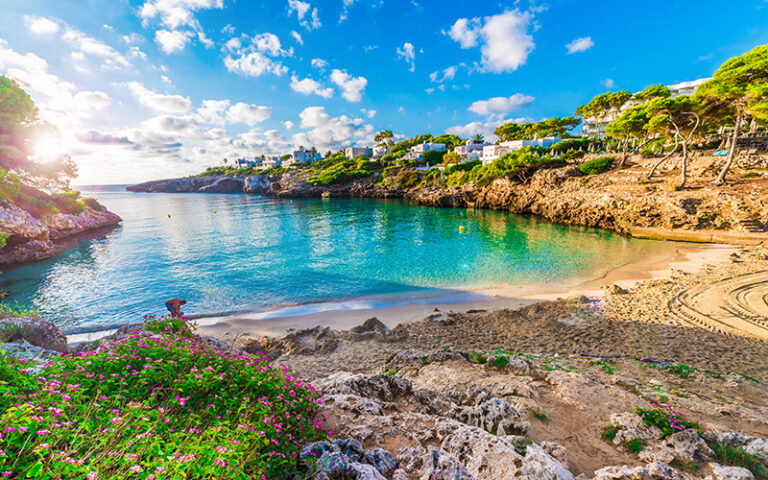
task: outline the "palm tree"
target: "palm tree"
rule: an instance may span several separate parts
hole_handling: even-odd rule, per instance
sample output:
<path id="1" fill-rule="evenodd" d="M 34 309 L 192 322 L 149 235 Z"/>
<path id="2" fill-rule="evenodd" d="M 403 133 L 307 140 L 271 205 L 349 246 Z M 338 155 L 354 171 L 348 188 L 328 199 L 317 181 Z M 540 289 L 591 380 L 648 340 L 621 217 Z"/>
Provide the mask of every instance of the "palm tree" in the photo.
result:
<path id="1" fill-rule="evenodd" d="M 484 136 L 481 134 L 479 133 L 475 135 L 474 136 L 472 139 L 474 143 L 482 143 L 484 140 Z"/>

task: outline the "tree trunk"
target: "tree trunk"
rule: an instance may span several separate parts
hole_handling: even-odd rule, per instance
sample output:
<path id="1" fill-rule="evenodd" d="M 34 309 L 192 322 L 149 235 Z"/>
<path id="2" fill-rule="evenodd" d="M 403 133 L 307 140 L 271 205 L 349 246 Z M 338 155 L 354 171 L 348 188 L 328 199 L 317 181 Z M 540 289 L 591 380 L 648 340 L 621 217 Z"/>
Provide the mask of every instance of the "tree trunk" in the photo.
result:
<path id="1" fill-rule="evenodd" d="M 659 166 L 669 158 L 675 153 L 679 145 L 679 140 L 677 134 L 675 137 L 675 145 L 673 149 L 666 155 L 657 162 L 652 168 L 647 177 L 649 181 L 655 173 Z M 661 148 L 663 152 L 663 145 Z"/>
<path id="2" fill-rule="evenodd" d="M 736 121 L 731 139 L 729 151 L 725 165 L 724 165 L 714 183 L 716 185 L 721 185 L 725 183 L 725 178 L 729 169 L 732 165 L 735 154 L 740 127 L 743 117 L 743 116 L 740 112 L 737 116 Z"/>
<path id="3" fill-rule="evenodd" d="M 622 151 L 622 157 L 617 168 L 623 168 L 626 162 L 627 156 L 629 137 L 625 137 L 623 144 Z"/>
<path id="4" fill-rule="evenodd" d="M 683 138 L 682 145 L 681 175 L 680 184 L 677 189 L 681 190 L 685 188 L 687 181 L 687 174 L 688 152 L 688 143 L 686 138 Z"/>

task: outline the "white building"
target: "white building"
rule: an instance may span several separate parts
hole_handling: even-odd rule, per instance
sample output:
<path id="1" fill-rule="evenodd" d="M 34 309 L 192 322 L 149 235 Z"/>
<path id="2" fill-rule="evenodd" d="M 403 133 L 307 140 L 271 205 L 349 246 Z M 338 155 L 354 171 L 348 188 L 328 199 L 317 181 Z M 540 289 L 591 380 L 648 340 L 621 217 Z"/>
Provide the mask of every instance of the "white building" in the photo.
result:
<path id="1" fill-rule="evenodd" d="M 373 149 L 373 159 L 379 159 L 386 155 L 390 150 L 389 146 L 385 145 L 386 144 L 382 144 L 380 145 L 376 145 Z"/>
<path id="2" fill-rule="evenodd" d="M 483 148 L 481 160 L 483 165 L 487 165 L 507 153 L 513 152 L 524 147 L 549 147 L 561 141 L 561 138 L 556 136 L 547 136 L 549 137 L 535 138 L 532 140 L 517 140 L 501 142 L 497 145 L 490 145 Z"/>
<path id="3" fill-rule="evenodd" d="M 241 169 L 258 166 L 258 164 L 256 160 L 248 160 L 244 158 L 239 158 L 235 160 L 234 164 L 236 168 Z"/>
<path id="4" fill-rule="evenodd" d="M 317 152 L 313 154 L 313 153 L 307 150 L 299 149 L 301 150 L 294 151 L 292 154 L 293 163 L 313 163 L 323 159 L 322 155 Z"/>
<path id="5" fill-rule="evenodd" d="M 373 157 L 373 149 L 366 147 L 349 147 L 345 149 L 345 157 L 349 159 L 353 159 L 359 155 L 363 155 L 369 158 Z"/>
<path id="6" fill-rule="evenodd" d="M 441 143 L 424 142 L 424 143 L 416 145 L 410 148 L 410 152 L 421 154 L 423 154 L 429 151 L 443 151 L 446 149 L 445 144 Z"/>
<path id="7" fill-rule="evenodd" d="M 278 156 L 265 156 L 263 160 L 261 162 L 261 167 L 265 169 L 276 167 L 281 165 L 281 158 Z"/>
<path id="8" fill-rule="evenodd" d="M 613 109 L 599 119 L 595 117 L 584 119 L 582 130 L 582 136 L 591 137 L 596 137 L 602 139 L 606 137 L 606 126 L 628 109 L 638 104 L 636 101 L 628 101 L 618 109 Z M 693 95 L 699 86 L 711 78 L 704 78 L 691 81 L 668 85 L 667 87 L 670 91 L 671 97 L 675 97 L 683 95 Z M 599 123 L 599 131 L 598 128 L 598 121 Z"/>
<path id="9" fill-rule="evenodd" d="M 468 140 L 465 145 L 461 145 L 454 147 L 454 152 L 465 158 L 461 161 L 472 161 L 467 159 L 472 152 L 476 152 L 479 156 L 482 151 L 484 147 L 491 145 L 485 141 L 477 142 L 472 140 Z"/>

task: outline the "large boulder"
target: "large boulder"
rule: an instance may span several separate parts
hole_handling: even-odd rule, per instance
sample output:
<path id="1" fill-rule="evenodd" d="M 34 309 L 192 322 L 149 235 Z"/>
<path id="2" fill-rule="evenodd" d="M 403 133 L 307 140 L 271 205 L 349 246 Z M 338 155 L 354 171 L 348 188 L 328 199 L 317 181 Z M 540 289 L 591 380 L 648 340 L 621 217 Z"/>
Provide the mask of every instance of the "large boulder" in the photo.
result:
<path id="1" fill-rule="evenodd" d="M 748 470 L 746 468 L 729 466 L 723 466 L 715 463 L 711 463 L 710 466 L 712 470 L 712 475 L 706 477 L 706 480 L 754 480 L 754 475 Z"/>
<path id="2" fill-rule="evenodd" d="M 249 353 L 261 353 L 273 359 L 277 358 L 285 354 L 305 355 L 316 354 L 325 354 L 333 352 L 338 348 L 340 340 L 340 334 L 328 327 L 317 326 L 312 328 L 289 332 L 286 336 L 280 338 L 264 337 L 250 341 L 244 346 L 244 350 Z"/>
<path id="3" fill-rule="evenodd" d="M 448 416 L 468 425 L 481 428 L 490 433 L 502 436 L 505 435 L 525 435 L 528 431 L 530 427 L 530 423 L 522 418 L 515 408 L 504 400 L 499 398 L 491 398 L 471 406 L 457 406 L 448 412 Z"/>
<path id="4" fill-rule="evenodd" d="M 66 337 L 57 326 L 37 316 L 5 316 L 0 318 L 0 341 L 5 343 L 26 341 L 30 344 L 46 350 L 53 350 L 65 354 L 68 350 Z"/>
<path id="5" fill-rule="evenodd" d="M 619 428 L 612 442 L 617 445 L 625 445 L 634 439 L 655 440 L 662 438 L 663 433 L 658 427 L 646 425 L 641 417 L 633 413 L 624 412 L 611 415 L 611 424 Z"/>
<path id="6" fill-rule="evenodd" d="M 742 433 L 729 432 L 725 433 L 715 434 L 714 437 L 718 442 L 732 447 L 743 448 L 747 453 L 759 457 L 763 462 L 768 463 L 768 440 L 762 438 L 746 435 Z"/>
<path id="7" fill-rule="evenodd" d="M 347 439 L 331 442 L 316 442 L 305 447 L 300 454 L 303 461 L 310 463 L 314 462 L 317 472 L 313 478 L 325 478 L 329 480 L 345 480 L 349 479 L 362 480 L 385 480 L 393 475 L 396 467 L 396 463 L 391 453 L 381 449 L 365 450 L 359 441 L 352 439 Z"/>
<path id="8" fill-rule="evenodd" d="M 431 446 L 426 448 L 422 447 L 406 447 L 400 450 L 397 455 L 397 461 L 403 472 L 407 474 L 403 479 L 418 480 L 474 480 L 473 475 L 468 471 L 457 457 L 441 449 Z"/>

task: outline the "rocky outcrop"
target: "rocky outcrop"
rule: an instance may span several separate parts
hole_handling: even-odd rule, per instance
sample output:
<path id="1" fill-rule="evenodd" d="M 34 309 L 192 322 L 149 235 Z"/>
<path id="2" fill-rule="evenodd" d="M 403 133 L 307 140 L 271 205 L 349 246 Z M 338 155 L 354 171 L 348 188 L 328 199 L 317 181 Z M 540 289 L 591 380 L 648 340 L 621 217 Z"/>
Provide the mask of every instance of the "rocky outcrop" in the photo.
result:
<path id="1" fill-rule="evenodd" d="M 27 211 L 8 202 L 0 202 L 0 234 L 7 235 L 4 248 L 0 249 L 0 265 L 11 265 L 41 260 L 62 253 L 70 247 L 64 240 L 118 225 L 122 220 L 119 216 L 103 208 L 86 207 L 79 215 L 61 213 L 41 215 L 38 219 Z"/>
<path id="2" fill-rule="evenodd" d="M 221 177 L 213 182 L 198 189 L 198 193 L 239 193 L 244 191 L 244 180 L 240 177 Z"/>
<path id="3" fill-rule="evenodd" d="M 13 342 L 27 342 L 32 345 L 45 350 L 51 350 L 63 353 L 68 351 L 66 337 L 59 328 L 37 316 L 5 316 L 0 318 L 0 342 L 8 343 Z"/>
<path id="4" fill-rule="evenodd" d="M 405 190 L 364 178 L 348 185 L 314 186 L 307 183 L 307 174 L 301 171 L 253 176 L 242 179 L 242 189 L 239 180 L 227 181 L 227 191 L 255 193 L 284 198 L 404 198 L 420 205 L 453 208 L 477 208 L 538 216 L 552 223 L 605 229 L 619 233 L 653 237 L 664 234 L 659 230 L 684 232 L 688 236 L 680 238 L 702 241 L 754 242 L 759 243 L 766 240 L 768 233 L 760 234 L 768 228 L 763 219 L 768 218 L 768 208 L 763 201 L 764 189 L 742 190 L 726 187 L 713 187 L 707 182 L 700 188 L 678 191 L 663 184 L 648 185 L 642 170 L 627 170 L 598 175 L 584 176 L 575 166 L 540 170 L 524 182 L 501 177 L 488 186 L 464 185 L 442 188 L 430 187 Z M 132 191 L 147 192 L 206 192 L 219 189 L 210 186 L 222 181 L 222 177 L 195 177 L 151 182 L 128 188 Z M 722 237 L 722 231 L 732 231 L 745 238 Z M 710 232 L 706 240 L 700 235 L 689 238 L 692 233 Z"/>

